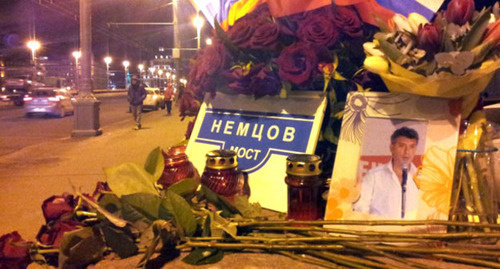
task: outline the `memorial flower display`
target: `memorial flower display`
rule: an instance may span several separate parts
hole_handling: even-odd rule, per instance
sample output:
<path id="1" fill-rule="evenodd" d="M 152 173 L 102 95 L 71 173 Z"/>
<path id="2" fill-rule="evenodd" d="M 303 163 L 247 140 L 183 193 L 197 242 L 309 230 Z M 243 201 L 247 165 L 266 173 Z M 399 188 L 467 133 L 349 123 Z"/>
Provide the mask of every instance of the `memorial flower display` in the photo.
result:
<path id="1" fill-rule="evenodd" d="M 479 12 L 475 11 L 474 0 L 452 0 L 446 10 L 438 13 L 433 21 L 428 21 L 420 15 L 415 13 L 411 14 L 407 17 L 396 14 L 390 22 L 381 26 L 381 31 L 375 34 L 373 42 L 368 42 L 363 45 L 367 54 L 364 66 L 369 70 L 381 76 L 385 84 L 390 91 L 456 99 L 463 98 L 462 116 L 468 116 L 472 111 L 478 100 L 480 92 L 484 90 L 491 79 L 495 71 L 500 65 L 498 58 L 499 25 L 498 2 L 494 7 L 486 8 Z"/>

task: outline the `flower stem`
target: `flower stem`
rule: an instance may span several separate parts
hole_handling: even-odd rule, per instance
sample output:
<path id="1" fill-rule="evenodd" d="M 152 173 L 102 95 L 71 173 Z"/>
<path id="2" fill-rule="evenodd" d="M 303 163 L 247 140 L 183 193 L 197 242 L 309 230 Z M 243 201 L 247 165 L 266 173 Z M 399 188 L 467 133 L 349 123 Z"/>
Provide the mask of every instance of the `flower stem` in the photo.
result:
<path id="1" fill-rule="evenodd" d="M 315 226 L 332 225 L 348 225 L 371 226 L 409 226 L 430 225 L 453 226 L 476 227 L 486 227 L 500 229 L 500 224 L 473 223 L 469 222 L 461 221 L 433 220 L 328 220 L 306 221 L 282 220 L 278 221 L 246 221 L 236 222 L 239 227 L 256 226 L 282 226 L 305 225 Z"/>
<path id="2" fill-rule="evenodd" d="M 307 254 L 317 257 L 333 261 L 334 262 L 341 260 L 345 260 L 346 261 L 351 262 L 370 267 L 381 268 L 388 268 L 386 269 L 392 268 L 391 266 L 377 262 L 376 262 L 358 257 L 350 256 L 346 255 L 342 255 L 330 252 L 322 251 L 316 251 L 310 250 L 312 251 L 306 251 Z M 343 264 L 349 266 L 351 266 L 347 264 Z"/>
<path id="3" fill-rule="evenodd" d="M 322 237 L 321 236 L 311 237 L 301 237 L 279 238 L 260 237 L 250 236 L 239 236 L 233 237 L 234 240 L 241 241 L 259 241 L 273 243 L 278 243 L 309 242 L 333 242 L 344 241 L 367 242 L 402 242 L 425 243 L 434 242 L 434 240 L 424 240 L 416 238 L 399 238 L 379 236 L 369 237 L 356 237 L 334 236 L 330 235 Z M 196 241 L 208 241 L 225 240 L 228 238 L 220 237 L 192 237 L 187 240 Z"/>
<path id="4" fill-rule="evenodd" d="M 266 231 L 272 231 L 276 232 L 281 231 L 281 232 L 288 231 L 298 232 L 299 231 L 310 231 L 332 233 L 347 234 L 351 235 L 364 236 L 381 236 L 388 237 L 409 238 L 432 239 L 462 239 L 485 238 L 500 238 L 500 232 L 483 233 L 481 232 L 470 232 L 448 233 L 441 233 L 437 234 L 429 233 L 413 233 L 395 232 L 389 233 L 385 232 L 365 231 L 361 231 L 342 229 L 325 228 L 315 227 L 256 227 L 257 230 Z"/>
<path id="5" fill-rule="evenodd" d="M 465 263 L 481 266 L 484 266 L 490 268 L 500 268 L 500 263 L 482 260 L 478 259 L 470 258 L 459 256 L 444 254 L 433 254 L 433 256 L 440 258 L 446 259 L 447 260 Z"/>
<path id="6" fill-rule="evenodd" d="M 430 267 L 420 263 L 411 261 L 395 255 L 388 253 L 383 250 L 376 248 L 376 246 L 370 246 L 347 242 L 343 242 L 342 245 L 352 248 L 364 251 L 372 252 L 373 253 L 384 256 L 388 258 L 404 264 L 419 268 L 427 269 L 433 267 Z M 393 247 L 392 251 L 395 248 Z"/>

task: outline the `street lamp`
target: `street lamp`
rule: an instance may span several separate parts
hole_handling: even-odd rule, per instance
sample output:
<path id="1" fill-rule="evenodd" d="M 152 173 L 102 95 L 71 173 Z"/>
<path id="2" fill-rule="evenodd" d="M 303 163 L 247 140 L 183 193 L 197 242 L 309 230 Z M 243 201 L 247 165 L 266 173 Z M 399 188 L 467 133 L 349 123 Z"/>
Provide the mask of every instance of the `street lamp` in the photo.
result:
<path id="1" fill-rule="evenodd" d="M 27 47 L 31 50 L 32 54 L 32 60 L 34 65 L 36 66 L 36 50 L 40 49 L 41 45 L 41 43 L 39 41 L 35 40 L 31 40 L 27 43 Z"/>
<path id="2" fill-rule="evenodd" d="M 193 20 L 193 25 L 196 27 L 197 31 L 197 49 L 200 49 L 201 47 L 201 28 L 203 27 L 204 21 L 200 15 L 199 16 L 199 12 Z"/>
<path id="3" fill-rule="evenodd" d="M 81 56 L 81 51 L 77 50 L 79 51 L 74 51 L 73 50 L 72 55 L 75 59 L 75 78 L 74 82 L 75 82 L 76 89 L 79 89 L 78 81 L 79 77 L 79 59 Z"/>
<path id="4" fill-rule="evenodd" d="M 207 38 L 205 42 L 206 42 L 206 45 L 212 45 L 212 39 L 211 38 Z"/>
<path id="5" fill-rule="evenodd" d="M 104 59 L 104 61 L 106 64 L 106 69 L 107 83 L 107 87 L 109 90 L 110 83 L 110 79 L 109 66 L 112 61 L 112 58 L 110 56 L 106 56 Z"/>
<path id="6" fill-rule="evenodd" d="M 149 70 L 151 74 L 151 84 L 154 84 L 150 86 L 155 87 L 154 83 L 155 83 L 154 77 L 155 67 L 150 67 Z"/>
<path id="7" fill-rule="evenodd" d="M 158 71 L 158 87 L 160 88 L 162 86 L 162 82 L 161 77 L 163 73 L 163 71 L 164 70 L 160 69 Z"/>
<path id="8" fill-rule="evenodd" d="M 123 61 L 122 63 L 124 67 L 125 73 L 125 88 L 129 88 L 127 87 L 128 85 L 128 67 L 130 66 L 130 62 L 127 60 Z"/>
<path id="9" fill-rule="evenodd" d="M 140 75 L 142 79 L 142 74 L 144 70 L 144 64 L 139 64 L 138 67 L 140 74 Z"/>

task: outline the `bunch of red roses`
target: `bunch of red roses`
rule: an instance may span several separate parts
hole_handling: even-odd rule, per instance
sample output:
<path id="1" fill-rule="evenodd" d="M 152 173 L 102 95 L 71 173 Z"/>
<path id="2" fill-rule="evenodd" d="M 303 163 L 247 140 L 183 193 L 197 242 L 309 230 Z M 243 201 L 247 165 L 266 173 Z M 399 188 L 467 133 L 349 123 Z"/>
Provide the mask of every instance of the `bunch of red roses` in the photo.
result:
<path id="1" fill-rule="evenodd" d="M 273 18 L 266 4 L 262 4 L 255 10 L 236 21 L 226 32 L 218 31 L 213 44 L 202 49 L 193 60 L 189 75 L 186 91 L 181 102 L 181 116 L 197 111 L 199 104 L 193 100 L 201 100 L 206 92 L 214 94 L 218 91 L 234 94 L 252 95 L 257 98 L 267 95 L 278 95 L 282 89 L 301 90 L 324 90 L 325 76 L 319 66 L 332 65 L 335 55 L 340 61 L 339 70 L 346 78 L 351 78 L 361 65 L 364 58 L 362 51 L 362 43 L 370 36 L 354 8 L 333 5 L 281 18 Z"/>

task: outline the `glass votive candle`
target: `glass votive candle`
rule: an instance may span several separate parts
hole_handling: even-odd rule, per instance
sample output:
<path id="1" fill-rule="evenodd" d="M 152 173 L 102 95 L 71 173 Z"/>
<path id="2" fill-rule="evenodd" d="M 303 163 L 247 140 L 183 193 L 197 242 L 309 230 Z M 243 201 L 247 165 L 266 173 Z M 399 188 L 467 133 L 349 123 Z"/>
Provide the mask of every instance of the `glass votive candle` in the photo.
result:
<path id="1" fill-rule="evenodd" d="M 289 156 L 286 161 L 287 167 L 286 171 L 287 175 L 285 181 L 288 186 L 288 202 L 287 219 L 300 220 L 313 220 L 322 219 L 324 215 L 325 201 L 322 197 L 324 189 L 325 180 L 321 178 L 321 159 L 318 155 L 302 154 L 295 154 Z"/>
<path id="2" fill-rule="evenodd" d="M 158 181 L 158 184 L 162 185 L 164 189 L 168 188 L 175 183 L 188 178 L 192 178 L 199 179 L 200 177 L 197 170 L 192 163 L 188 160 L 188 156 L 185 154 L 186 146 L 182 145 L 183 146 L 176 146 L 169 148 L 168 152 L 162 152 L 165 160 L 165 166 L 162 175 Z"/>
<path id="3" fill-rule="evenodd" d="M 206 165 L 203 173 L 201 177 L 201 182 L 212 191 L 231 200 L 238 191 L 238 189 L 241 173 L 238 169 L 238 164 L 236 154 L 236 152 L 229 150 L 214 150 L 206 153 Z"/>

